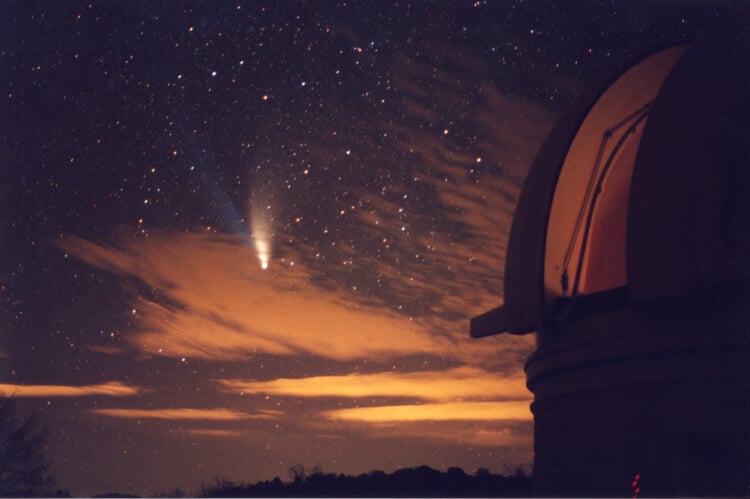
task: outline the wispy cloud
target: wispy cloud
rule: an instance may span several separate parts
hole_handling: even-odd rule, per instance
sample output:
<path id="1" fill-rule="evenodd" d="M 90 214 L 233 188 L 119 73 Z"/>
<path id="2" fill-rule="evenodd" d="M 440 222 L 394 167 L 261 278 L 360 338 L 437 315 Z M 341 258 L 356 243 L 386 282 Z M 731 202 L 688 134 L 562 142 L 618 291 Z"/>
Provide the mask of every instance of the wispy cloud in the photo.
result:
<path id="1" fill-rule="evenodd" d="M 34 397 L 65 397 L 106 396 L 120 397 L 136 395 L 145 391 L 139 387 L 129 386 L 119 382 L 112 381 L 103 384 L 76 386 L 66 385 L 32 385 L 0 384 L 0 395 L 19 398 Z"/>
<path id="2" fill-rule="evenodd" d="M 254 434 L 256 433 L 239 430 L 217 429 L 196 429 L 194 428 L 185 430 L 185 433 L 192 435 L 205 437 L 216 438 L 214 437 L 223 438 L 233 438 L 237 437 L 246 436 L 249 434 Z"/>
<path id="3" fill-rule="evenodd" d="M 123 349 L 117 346 L 109 345 L 87 345 L 85 348 L 91 351 L 107 355 L 117 355 L 123 353 Z"/>
<path id="4" fill-rule="evenodd" d="M 511 419 L 505 420 L 484 420 L 454 419 L 432 420 L 428 419 L 400 420 L 371 420 L 365 421 L 354 419 L 326 419 L 324 425 L 341 425 L 346 427 L 346 431 L 350 431 L 369 441 L 377 439 L 396 439 L 404 442 L 416 439 L 423 441 L 425 445 L 438 444 L 456 445 L 464 448 L 468 446 L 493 448 L 497 450 L 504 448 L 503 454 L 518 453 L 529 456 L 521 459 L 521 461 L 531 461 L 531 457 L 533 443 L 531 437 L 533 423 L 530 419 L 522 420 Z"/>
<path id="5" fill-rule="evenodd" d="M 317 376 L 302 378 L 282 378 L 266 381 L 244 380 L 218 380 L 223 389 L 231 393 L 256 394 L 265 394 L 302 397 L 345 397 L 352 398 L 375 397 L 406 397 L 442 401 L 496 399 L 506 399 L 527 400 L 531 397 L 524 385 L 522 376 L 509 376 L 471 367 L 460 367 L 444 371 L 392 372 L 369 374 L 355 373 L 337 376 Z"/>
<path id="6" fill-rule="evenodd" d="M 101 408 L 88 411 L 94 414 L 118 418 L 133 419 L 183 420 L 226 421 L 234 421 L 254 419 L 272 419 L 280 414 L 276 411 L 261 410 L 255 413 L 250 413 L 221 408 L 204 409 L 186 408 L 164 409 L 132 409 L 110 408 Z"/>
<path id="7" fill-rule="evenodd" d="M 354 408 L 328 411 L 323 415 L 331 420 L 346 420 L 373 423 L 380 423 L 426 421 L 448 421 L 453 420 L 466 421 L 470 420 L 493 421 L 523 421 L 532 419 L 528 401 L 510 401 L 506 402 L 454 402 L 429 404 L 396 405 Z"/>
<path id="8" fill-rule="evenodd" d="M 432 335 L 431 329 L 394 312 L 358 303 L 342 291 L 320 289 L 309 281 L 310 270 L 288 258 L 285 263 L 275 262 L 269 270 L 261 270 L 255 261 L 253 250 L 242 236 L 202 234 L 170 234 L 139 241 L 123 241 L 119 247 L 102 246 L 76 237 L 66 237 L 57 244 L 87 263 L 118 274 L 134 276 L 165 297 L 160 301 L 139 295 L 132 300 L 132 315 L 138 326 L 126 339 L 130 345 L 147 354 L 172 357 L 189 356 L 203 358 L 240 359 L 258 352 L 288 355 L 306 353 L 342 360 L 361 358 L 385 359 L 414 354 L 451 355 L 457 351 L 453 340 Z"/>

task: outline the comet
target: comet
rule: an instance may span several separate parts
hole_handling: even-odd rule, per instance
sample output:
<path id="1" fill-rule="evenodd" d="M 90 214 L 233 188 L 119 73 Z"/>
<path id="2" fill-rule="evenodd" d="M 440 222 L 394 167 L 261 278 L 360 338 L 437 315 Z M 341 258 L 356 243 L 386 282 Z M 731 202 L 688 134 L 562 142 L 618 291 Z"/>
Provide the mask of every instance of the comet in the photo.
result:
<path id="1" fill-rule="evenodd" d="M 251 204 L 250 214 L 251 230 L 251 236 L 254 242 L 256 253 L 261 269 L 265 270 L 269 268 L 269 263 L 272 252 L 272 235 L 270 228 L 273 218 L 271 214 L 271 205 L 267 203 L 260 203 L 256 202 Z"/>

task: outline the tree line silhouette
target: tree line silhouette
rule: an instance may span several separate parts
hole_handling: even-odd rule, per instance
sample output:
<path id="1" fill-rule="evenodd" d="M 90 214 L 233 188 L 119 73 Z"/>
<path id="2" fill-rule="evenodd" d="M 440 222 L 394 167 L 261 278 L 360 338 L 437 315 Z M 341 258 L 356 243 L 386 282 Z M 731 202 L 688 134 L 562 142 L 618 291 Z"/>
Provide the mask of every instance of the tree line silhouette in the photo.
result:
<path id="1" fill-rule="evenodd" d="M 236 483 L 218 478 L 213 486 L 202 485 L 198 497 L 532 497 L 532 477 L 521 468 L 507 475 L 492 474 L 487 469 L 481 468 L 472 475 L 466 474 L 462 468 L 451 467 L 445 473 L 426 466 L 400 469 L 392 473 L 374 471 L 354 476 L 341 474 L 325 473 L 316 467 L 308 474 L 303 466 L 297 465 L 290 469 L 291 481 L 283 483 L 279 477 L 249 485 Z"/>

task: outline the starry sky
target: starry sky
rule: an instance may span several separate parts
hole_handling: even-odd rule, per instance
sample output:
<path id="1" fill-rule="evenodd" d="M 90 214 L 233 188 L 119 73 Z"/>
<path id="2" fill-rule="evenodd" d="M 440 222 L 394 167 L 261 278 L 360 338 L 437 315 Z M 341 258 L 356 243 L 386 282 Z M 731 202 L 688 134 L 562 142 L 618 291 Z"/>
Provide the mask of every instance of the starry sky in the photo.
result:
<path id="1" fill-rule="evenodd" d="M 14 397 L 22 413 L 34 412 L 48 433 L 47 453 L 59 486 L 79 495 L 110 491 L 154 494 L 180 487 L 191 491 L 218 475 L 248 482 L 282 476 L 297 463 L 331 472 L 354 473 L 414 466 L 487 468 L 495 472 L 532 462 L 532 422 L 522 363 L 534 347 L 534 336 L 468 338 L 468 319 L 502 303 L 505 246 L 515 204 L 531 161 L 548 131 L 581 92 L 638 55 L 694 34 L 734 10 L 731 3 L 700 1 L 446 1 L 438 2 L 77 1 L 56 2 L 0 0 L 0 367 L 0 392 Z"/>

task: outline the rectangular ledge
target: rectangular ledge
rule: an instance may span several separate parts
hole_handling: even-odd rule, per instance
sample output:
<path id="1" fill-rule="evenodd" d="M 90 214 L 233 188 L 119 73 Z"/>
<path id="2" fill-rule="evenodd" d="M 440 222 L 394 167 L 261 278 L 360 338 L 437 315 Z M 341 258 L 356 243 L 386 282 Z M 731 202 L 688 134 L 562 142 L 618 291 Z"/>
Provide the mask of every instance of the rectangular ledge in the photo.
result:
<path id="1" fill-rule="evenodd" d="M 500 306 L 471 319 L 470 324 L 470 336 L 473 338 L 480 338 L 488 336 L 506 333 L 520 335 L 532 332 L 537 328 L 530 326 L 514 322 L 508 310 L 505 306 Z"/>

